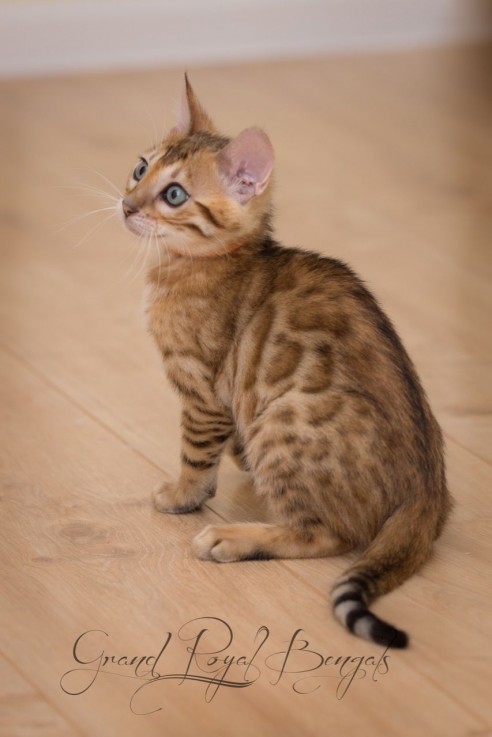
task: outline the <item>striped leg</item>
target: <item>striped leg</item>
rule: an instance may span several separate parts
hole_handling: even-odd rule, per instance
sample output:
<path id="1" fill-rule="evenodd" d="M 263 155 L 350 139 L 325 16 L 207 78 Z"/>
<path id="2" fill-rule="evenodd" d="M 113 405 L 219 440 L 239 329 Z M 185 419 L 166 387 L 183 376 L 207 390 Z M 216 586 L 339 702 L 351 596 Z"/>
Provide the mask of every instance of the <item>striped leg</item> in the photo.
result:
<path id="1" fill-rule="evenodd" d="M 165 482 L 152 497 L 157 511 L 176 514 L 196 511 L 208 498 L 215 496 L 219 461 L 225 446 L 234 429 L 233 423 L 226 415 L 219 411 L 205 409 L 202 405 L 185 402 L 182 412 L 182 444 L 180 477 L 177 483 Z"/>

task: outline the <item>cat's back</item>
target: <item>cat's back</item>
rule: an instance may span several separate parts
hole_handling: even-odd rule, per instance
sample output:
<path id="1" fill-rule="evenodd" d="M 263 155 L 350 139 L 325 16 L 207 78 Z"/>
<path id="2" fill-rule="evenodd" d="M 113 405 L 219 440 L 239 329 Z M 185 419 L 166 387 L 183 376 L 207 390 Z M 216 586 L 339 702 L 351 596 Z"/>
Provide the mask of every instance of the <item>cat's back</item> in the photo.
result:
<path id="1" fill-rule="evenodd" d="M 440 431 L 431 411 L 414 367 L 394 327 L 370 291 L 351 269 L 341 261 L 297 249 L 290 249 L 273 244 L 257 255 L 251 274 L 251 284 L 262 284 L 263 299 L 261 305 L 249 320 L 238 364 L 245 379 L 241 382 L 242 390 L 254 385 L 268 398 L 279 396 L 286 390 L 295 390 L 300 400 L 319 401 L 324 395 L 336 393 L 351 401 L 363 402 L 394 428 L 405 427 L 408 438 L 422 437 L 422 444 L 440 443 Z"/>
<path id="2" fill-rule="evenodd" d="M 365 360 L 369 359 L 370 345 L 378 345 L 380 355 L 394 353 L 407 356 L 395 330 L 374 296 L 350 267 L 340 260 L 293 248 L 286 248 L 273 244 L 257 255 L 253 273 L 262 285 L 264 295 L 263 304 L 275 320 L 277 327 L 297 337 L 308 345 L 323 338 L 341 347 L 363 349 Z"/>

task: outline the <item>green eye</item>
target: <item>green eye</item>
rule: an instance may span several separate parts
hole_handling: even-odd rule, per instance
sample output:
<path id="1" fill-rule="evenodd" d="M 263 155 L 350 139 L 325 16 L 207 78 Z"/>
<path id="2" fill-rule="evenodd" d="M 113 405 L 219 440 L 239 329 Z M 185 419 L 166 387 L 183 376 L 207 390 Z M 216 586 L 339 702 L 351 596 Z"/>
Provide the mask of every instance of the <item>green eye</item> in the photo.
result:
<path id="1" fill-rule="evenodd" d="M 133 172 L 133 177 L 137 182 L 140 181 L 146 172 L 148 168 L 148 164 L 146 160 L 144 159 L 143 158 L 135 168 Z"/>
<path id="2" fill-rule="evenodd" d="M 166 203 L 173 207 L 177 207 L 181 205 L 189 199 L 188 193 L 178 184 L 172 182 L 162 193 L 162 197 Z"/>

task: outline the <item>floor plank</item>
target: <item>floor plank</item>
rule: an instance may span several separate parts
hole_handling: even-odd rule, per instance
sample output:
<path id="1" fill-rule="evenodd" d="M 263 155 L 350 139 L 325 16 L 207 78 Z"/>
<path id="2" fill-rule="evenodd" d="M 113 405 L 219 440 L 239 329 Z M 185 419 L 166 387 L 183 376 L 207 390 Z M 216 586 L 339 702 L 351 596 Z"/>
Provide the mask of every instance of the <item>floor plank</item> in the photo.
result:
<path id="1" fill-rule="evenodd" d="M 39 692 L 36 687 L 30 684 L 25 678 L 20 675 L 15 666 L 0 655 L 0 734 L 10 737 L 80 737 L 82 733 L 57 712 Z"/>

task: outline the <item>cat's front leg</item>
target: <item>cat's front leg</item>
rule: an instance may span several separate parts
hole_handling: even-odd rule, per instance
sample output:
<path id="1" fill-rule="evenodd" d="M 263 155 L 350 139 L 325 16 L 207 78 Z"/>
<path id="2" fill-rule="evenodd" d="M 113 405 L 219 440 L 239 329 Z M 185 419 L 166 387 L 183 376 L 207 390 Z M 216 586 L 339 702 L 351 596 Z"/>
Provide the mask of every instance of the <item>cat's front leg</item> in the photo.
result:
<path id="1" fill-rule="evenodd" d="M 175 514 L 192 512 L 198 510 L 206 500 L 215 495 L 219 462 L 226 443 L 234 431 L 234 426 L 230 417 L 220 410 L 205 407 L 188 401 L 183 406 L 181 423 L 182 431 L 181 470 L 179 480 L 175 482 L 165 482 L 153 495 L 154 507 L 161 512 Z"/>

